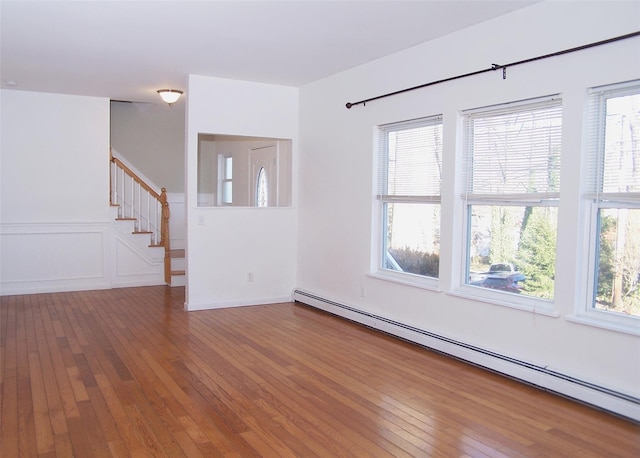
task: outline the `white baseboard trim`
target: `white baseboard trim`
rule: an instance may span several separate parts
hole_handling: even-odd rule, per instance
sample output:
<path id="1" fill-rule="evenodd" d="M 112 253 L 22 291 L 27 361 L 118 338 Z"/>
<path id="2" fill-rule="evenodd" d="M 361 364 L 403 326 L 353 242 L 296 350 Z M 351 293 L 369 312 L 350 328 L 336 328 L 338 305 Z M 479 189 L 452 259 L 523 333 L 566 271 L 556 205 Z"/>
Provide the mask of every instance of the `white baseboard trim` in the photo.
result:
<path id="1" fill-rule="evenodd" d="M 53 293 L 83 291 L 109 289 L 113 286 L 109 282 L 103 279 L 92 279 L 90 280 L 57 280 L 26 282 L 17 282 L 13 283 L 9 282 L 2 283 L 0 290 L 0 296 L 26 295 L 31 294 Z"/>
<path id="2" fill-rule="evenodd" d="M 398 337 L 446 354 L 547 390 L 591 405 L 624 417 L 636 422 L 640 422 L 640 399 L 630 395 L 613 390 L 558 372 L 554 371 L 445 337 L 379 316 L 362 311 L 350 306 L 333 301 L 306 291 L 296 289 L 293 293 L 294 300 Z"/>
<path id="3" fill-rule="evenodd" d="M 112 282 L 110 287 L 115 288 L 139 287 L 148 286 L 158 286 L 165 285 L 164 278 L 157 278 L 157 276 L 151 276 L 147 277 L 141 276 L 133 276 L 128 279 L 123 279 L 121 278 Z"/>
<path id="4" fill-rule="evenodd" d="M 258 299 L 225 301 L 197 303 L 191 302 L 185 302 L 185 311 L 196 311 L 245 306 L 262 305 L 277 303 L 290 302 L 292 301 L 291 296 L 279 296 L 281 297 L 262 298 Z"/>

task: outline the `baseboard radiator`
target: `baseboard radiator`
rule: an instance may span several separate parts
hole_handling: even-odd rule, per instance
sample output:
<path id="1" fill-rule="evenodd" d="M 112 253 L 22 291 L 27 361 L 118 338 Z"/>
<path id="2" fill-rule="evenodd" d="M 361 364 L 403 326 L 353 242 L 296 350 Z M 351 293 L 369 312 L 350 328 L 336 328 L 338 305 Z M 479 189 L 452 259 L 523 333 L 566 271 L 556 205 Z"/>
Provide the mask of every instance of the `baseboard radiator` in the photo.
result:
<path id="1" fill-rule="evenodd" d="M 296 288 L 293 293 L 294 300 L 403 339 L 476 365 L 502 374 L 551 392 L 556 393 L 610 412 L 636 422 L 640 422 L 640 399 L 636 397 L 585 381 L 568 375 L 478 347 L 357 309 Z"/>

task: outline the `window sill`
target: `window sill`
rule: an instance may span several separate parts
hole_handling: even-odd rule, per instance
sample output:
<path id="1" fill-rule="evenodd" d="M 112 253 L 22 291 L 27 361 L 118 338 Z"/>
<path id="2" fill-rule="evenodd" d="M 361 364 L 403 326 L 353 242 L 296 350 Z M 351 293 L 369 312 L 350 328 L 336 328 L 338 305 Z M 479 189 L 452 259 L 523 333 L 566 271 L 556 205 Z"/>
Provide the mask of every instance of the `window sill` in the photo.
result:
<path id="1" fill-rule="evenodd" d="M 560 314 L 552 309 L 550 305 L 541 305 L 541 302 L 533 298 L 523 298 L 519 301 L 513 301 L 494 296 L 490 291 L 488 295 L 483 295 L 468 291 L 465 289 L 446 291 L 446 294 L 484 303 L 492 304 L 541 315 L 557 318 L 561 316 Z"/>
<path id="2" fill-rule="evenodd" d="M 566 316 L 566 320 L 572 322 L 585 325 L 609 330 L 636 336 L 640 336 L 640 319 L 629 316 L 610 316 L 602 315 L 610 312 L 595 312 L 586 312 L 583 314 L 578 314 Z"/>
<path id="3" fill-rule="evenodd" d="M 443 292 L 438 286 L 438 279 L 434 279 L 412 274 L 404 273 L 399 273 L 390 271 L 388 272 L 371 272 L 366 276 L 373 278 L 396 283 L 404 285 L 423 289 L 436 292 Z"/>

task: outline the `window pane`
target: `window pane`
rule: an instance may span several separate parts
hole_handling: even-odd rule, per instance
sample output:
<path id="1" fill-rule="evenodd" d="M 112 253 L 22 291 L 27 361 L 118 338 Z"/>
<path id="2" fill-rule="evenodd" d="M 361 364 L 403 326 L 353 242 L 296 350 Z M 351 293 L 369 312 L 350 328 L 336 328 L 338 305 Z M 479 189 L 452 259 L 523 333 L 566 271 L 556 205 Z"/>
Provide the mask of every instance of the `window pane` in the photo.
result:
<path id="1" fill-rule="evenodd" d="M 402 130 L 396 130 L 388 132 L 387 178 L 386 189 L 383 194 L 397 196 L 439 196 L 441 187 L 441 176 L 442 124 L 437 124 Z"/>
<path id="2" fill-rule="evenodd" d="M 222 183 L 222 201 L 224 204 L 228 204 L 232 203 L 232 182 L 230 181 L 226 181 Z"/>
<path id="3" fill-rule="evenodd" d="M 490 111 L 471 114 L 467 119 L 467 140 L 469 155 L 467 192 L 475 194 L 503 194 L 548 193 L 559 191 L 561 132 L 562 111 L 560 100 L 554 100 L 529 107 L 503 108 Z"/>
<path id="4" fill-rule="evenodd" d="M 640 148 L 638 147 L 640 126 L 640 94 L 635 94 L 622 97 L 609 98 L 606 102 L 605 144 L 603 192 L 640 192 Z"/>
<path id="5" fill-rule="evenodd" d="M 597 253 L 597 273 L 594 308 L 601 310 L 611 311 L 640 317 L 640 229 L 640 209 L 615 208 L 617 209 L 601 209 L 599 213 L 599 245 Z"/>
<path id="6" fill-rule="evenodd" d="M 513 293 L 548 299 L 552 299 L 554 294 L 557 224 L 557 208 L 553 207 L 470 205 L 468 209 L 469 221 L 469 242 L 467 263 L 469 273 L 466 284 Z"/>
<path id="7" fill-rule="evenodd" d="M 385 224 L 386 242 L 382 268 L 401 271 L 436 278 L 438 277 L 440 246 L 440 204 L 430 204 L 386 203 L 385 208 L 386 226 Z"/>
<path id="8" fill-rule="evenodd" d="M 233 160 L 231 156 L 228 156 L 224 158 L 224 179 L 227 180 L 231 180 L 233 172 L 232 168 L 232 164 Z"/>
<path id="9" fill-rule="evenodd" d="M 268 186 L 266 172 L 264 168 L 261 168 L 258 174 L 257 182 L 256 195 L 256 201 L 258 207 L 264 207 L 268 206 Z"/>

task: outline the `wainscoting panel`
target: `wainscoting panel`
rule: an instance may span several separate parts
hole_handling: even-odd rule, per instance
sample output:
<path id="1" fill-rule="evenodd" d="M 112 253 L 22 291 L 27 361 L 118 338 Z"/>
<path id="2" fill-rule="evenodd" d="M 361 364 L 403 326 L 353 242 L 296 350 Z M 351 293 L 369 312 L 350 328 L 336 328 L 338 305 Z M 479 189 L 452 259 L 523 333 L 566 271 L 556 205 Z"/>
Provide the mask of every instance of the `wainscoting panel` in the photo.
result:
<path id="1" fill-rule="evenodd" d="M 47 224 L 10 224 L 0 225 L 0 295 L 6 295 L 110 288 L 108 258 L 109 224 L 105 223 L 49 223 Z"/>
<path id="2" fill-rule="evenodd" d="M 129 221 L 119 221 L 112 226 L 111 245 L 111 282 L 113 287 L 152 286 L 165 284 L 163 267 L 164 247 L 149 247 L 150 237 L 146 234 L 132 234 L 133 222 Z"/>

